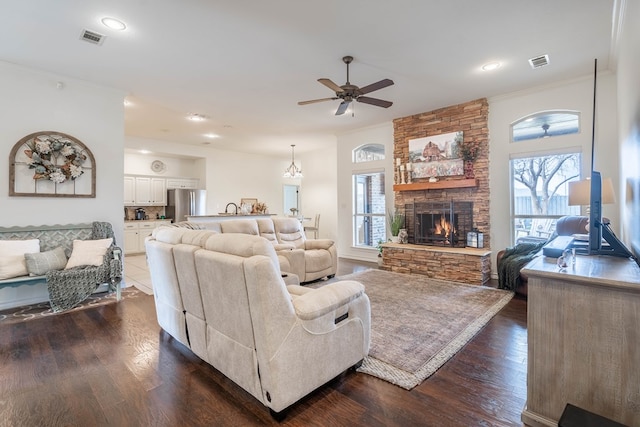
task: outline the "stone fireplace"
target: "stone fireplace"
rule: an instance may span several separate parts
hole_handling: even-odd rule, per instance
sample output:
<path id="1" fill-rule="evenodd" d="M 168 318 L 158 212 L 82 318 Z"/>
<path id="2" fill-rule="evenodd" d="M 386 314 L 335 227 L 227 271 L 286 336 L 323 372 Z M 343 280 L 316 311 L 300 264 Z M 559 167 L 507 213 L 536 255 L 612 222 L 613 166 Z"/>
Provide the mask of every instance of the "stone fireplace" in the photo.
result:
<path id="1" fill-rule="evenodd" d="M 438 202 L 424 202 L 405 205 L 406 225 L 409 236 L 409 242 L 414 244 L 447 247 L 465 247 L 467 233 L 473 230 L 473 202 L 463 201 L 459 202 L 453 201 L 440 201 Z"/>
<path id="2" fill-rule="evenodd" d="M 421 274 L 434 278 L 465 283 L 484 284 L 489 281 L 491 271 L 490 260 L 489 175 L 488 101 L 484 98 L 394 120 L 394 165 L 405 165 L 410 161 L 409 140 L 462 131 L 464 143 L 472 143 L 478 150 L 478 155 L 470 166 L 470 174 L 463 176 L 439 176 L 434 179 L 413 177 L 410 183 L 394 185 L 395 209 L 405 214 L 405 227 L 409 235 L 409 244 L 387 243 L 383 245 L 383 262 L 381 269 L 404 273 Z M 484 233 L 484 249 L 466 247 L 466 234 L 475 229 Z"/>

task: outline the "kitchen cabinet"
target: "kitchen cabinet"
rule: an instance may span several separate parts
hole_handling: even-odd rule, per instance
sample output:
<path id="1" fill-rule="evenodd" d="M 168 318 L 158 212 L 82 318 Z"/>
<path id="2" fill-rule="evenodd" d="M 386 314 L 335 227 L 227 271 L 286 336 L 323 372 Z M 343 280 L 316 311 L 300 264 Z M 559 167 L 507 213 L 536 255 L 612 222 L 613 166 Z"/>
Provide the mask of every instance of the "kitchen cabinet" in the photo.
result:
<path id="1" fill-rule="evenodd" d="M 156 220 L 154 221 L 131 221 L 125 222 L 124 229 L 124 245 L 123 249 L 125 254 L 144 253 L 146 252 L 145 245 L 145 241 L 146 237 L 152 234 L 153 230 L 164 223 L 170 223 L 170 220 Z"/>
<path id="2" fill-rule="evenodd" d="M 135 177 L 125 176 L 124 179 L 124 202 L 125 206 L 131 206 L 135 205 Z"/>
<path id="3" fill-rule="evenodd" d="M 125 206 L 166 206 L 166 195 L 167 183 L 166 179 L 162 178 L 124 176 L 124 202 Z"/>
<path id="4" fill-rule="evenodd" d="M 167 189 L 177 189 L 181 188 L 192 189 L 197 189 L 199 185 L 199 180 L 192 178 L 167 178 Z"/>

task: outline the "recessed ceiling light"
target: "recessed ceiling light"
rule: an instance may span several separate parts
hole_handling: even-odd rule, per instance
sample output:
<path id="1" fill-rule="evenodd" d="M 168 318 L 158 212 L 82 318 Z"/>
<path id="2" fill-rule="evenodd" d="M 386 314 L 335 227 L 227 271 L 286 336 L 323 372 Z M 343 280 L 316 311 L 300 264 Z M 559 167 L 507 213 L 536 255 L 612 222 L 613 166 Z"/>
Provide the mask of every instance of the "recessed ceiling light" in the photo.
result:
<path id="1" fill-rule="evenodd" d="M 214 138 L 218 138 L 221 136 L 213 133 L 208 133 L 203 135 L 205 136 L 205 137 L 213 139 Z"/>
<path id="2" fill-rule="evenodd" d="M 199 122 L 206 120 L 207 117 L 205 115 L 194 113 L 187 115 L 187 119 L 192 121 Z"/>
<path id="3" fill-rule="evenodd" d="M 131 106 L 132 104 L 132 102 L 126 99 L 125 98 L 123 102 L 124 106 Z"/>
<path id="4" fill-rule="evenodd" d="M 148 150 L 147 150 L 141 149 L 143 150 L 139 150 L 139 153 L 144 154 L 148 154 L 152 153 Z"/>
<path id="5" fill-rule="evenodd" d="M 106 17 L 101 20 L 102 24 L 111 29 L 121 31 L 126 29 L 126 24 L 121 21 L 117 19 L 109 17 Z"/>
<path id="6" fill-rule="evenodd" d="M 496 61 L 495 61 L 484 64 L 484 65 L 481 67 L 483 71 L 492 71 L 497 69 L 501 67 L 501 63 Z"/>

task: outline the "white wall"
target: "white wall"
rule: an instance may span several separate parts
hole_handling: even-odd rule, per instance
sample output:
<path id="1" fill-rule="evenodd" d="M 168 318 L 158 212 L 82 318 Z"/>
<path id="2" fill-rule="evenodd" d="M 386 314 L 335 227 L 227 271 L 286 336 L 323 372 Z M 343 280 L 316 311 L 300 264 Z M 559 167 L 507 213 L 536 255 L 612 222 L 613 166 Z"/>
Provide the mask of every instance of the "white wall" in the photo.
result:
<path id="1" fill-rule="evenodd" d="M 619 199 L 623 226 L 621 235 L 623 239 L 635 252 L 636 256 L 640 256 L 640 125 L 640 69 L 640 28 L 637 24 L 640 20 L 640 1 L 625 1 L 626 9 L 619 46 L 618 75 L 618 98 L 620 173 Z"/>
<path id="2" fill-rule="evenodd" d="M 203 170 L 202 174 L 204 178 L 200 180 L 201 187 L 207 188 L 207 214 L 215 214 L 224 211 L 227 203 L 232 202 L 239 204 L 241 198 L 255 198 L 267 204 L 270 213 L 283 215 L 283 183 L 295 181 L 285 181 L 281 175 L 290 163 L 290 158 L 285 157 L 281 158 L 203 147 L 135 137 L 126 137 L 126 149 L 140 150 L 146 149 L 154 152 L 148 155 L 149 163 L 157 157 L 170 158 L 174 156 L 186 156 L 196 158 L 194 165 Z"/>
<path id="3" fill-rule="evenodd" d="M 394 205 L 393 184 L 393 124 L 389 122 L 380 125 L 366 128 L 360 130 L 339 135 L 337 143 L 337 181 L 338 217 L 337 227 L 338 233 L 337 239 L 339 255 L 348 258 L 376 262 L 378 252 L 374 249 L 360 248 L 353 246 L 353 217 L 352 210 L 354 197 L 352 179 L 354 172 L 368 172 L 381 171 L 385 172 L 385 189 L 387 210 Z M 364 144 L 383 144 L 385 148 L 385 160 L 365 163 L 352 163 L 352 151 Z"/>
<path id="4" fill-rule="evenodd" d="M 2 211 L 0 227 L 51 224 L 85 223 L 96 220 L 109 222 L 113 225 L 117 242 L 122 243 L 123 216 L 122 211 L 123 187 L 122 183 L 123 167 L 124 125 L 123 105 L 124 93 L 73 79 L 0 62 L 0 115 L 2 122 L 0 129 L 0 151 L 3 164 L 0 175 L 0 204 Z M 9 197 L 8 157 L 13 146 L 23 137 L 36 131 L 58 131 L 74 136 L 86 145 L 94 155 L 96 163 L 96 198 L 18 197 Z M 46 289 L 32 286 L 0 289 L 0 300 L 5 307 L 47 300 Z M 61 89 L 56 88 L 58 81 L 64 83 Z"/>
<path id="5" fill-rule="evenodd" d="M 203 179 L 205 175 L 204 164 L 195 158 L 182 158 L 163 156 L 151 154 L 145 154 L 125 152 L 124 159 L 124 174 L 145 175 L 164 177 L 173 177 Z M 166 169 L 161 173 L 154 172 L 151 168 L 151 163 L 156 160 L 162 161 L 166 165 Z"/>
<path id="6" fill-rule="evenodd" d="M 338 187 L 337 168 L 337 147 L 335 142 L 321 150 L 305 153 L 300 156 L 300 163 L 298 163 L 298 157 L 296 153 L 296 165 L 305 165 L 302 169 L 304 176 L 300 181 L 300 206 L 301 212 L 305 217 L 314 218 L 316 214 L 320 214 L 319 238 L 326 238 L 337 241 L 338 233 L 338 212 L 337 205 L 338 201 L 336 191 Z M 295 183 L 285 179 L 283 183 Z M 304 225 L 312 225 L 310 222 Z M 343 255 L 340 251 L 339 256 Z"/>
<path id="7" fill-rule="evenodd" d="M 512 245 L 510 225 L 509 161 L 512 154 L 527 153 L 535 154 L 549 152 L 558 149 L 578 147 L 582 152 L 583 176 L 588 176 L 591 164 L 592 117 L 593 101 L 593 76 L 586 76 L 582 79 L 566 82 L 552 86 L 538 88 L 489 99 L 490 177 L 491 197 L 490 212 L 491 216 L 492 268 L 495 275 L 495 255 L 499 250 Z M 612 177 L 615 189 L 619 184 L 618 170 L 619 164 L 616 143 L 617 139 L 616 118 L 616 80 L 614 75 L 601 73 L 598 77 L 595 161 L 595 168 L 601 172 L 603 177 Z M 581 130 L 579 134 L 559 136 L 547 139 L 510 143 L 510 123 L 532 113 L 553 109 L 575 110 L 581 112 Z M 617 205 L 604 205 L 603 215 L 611 219 L 614 230 L 619 229 L 620 223 Z"/>

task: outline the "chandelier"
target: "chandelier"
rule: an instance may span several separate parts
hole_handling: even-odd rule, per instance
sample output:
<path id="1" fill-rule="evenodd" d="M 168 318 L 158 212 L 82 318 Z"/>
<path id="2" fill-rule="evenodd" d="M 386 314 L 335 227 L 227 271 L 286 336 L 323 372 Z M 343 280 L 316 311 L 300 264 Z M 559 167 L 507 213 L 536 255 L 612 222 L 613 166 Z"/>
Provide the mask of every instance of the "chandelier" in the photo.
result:
<path id="1" fill-rule="evenodd" d="M 303 178 L 303 176 L 302 172 L 295 163 L 294 158 L 294 149 L 295 145 L 293 144 L 291 145 L 292 149 L 292 161 L 290 165 L 285 169 L 283 176 L 285 178 Z"/>

